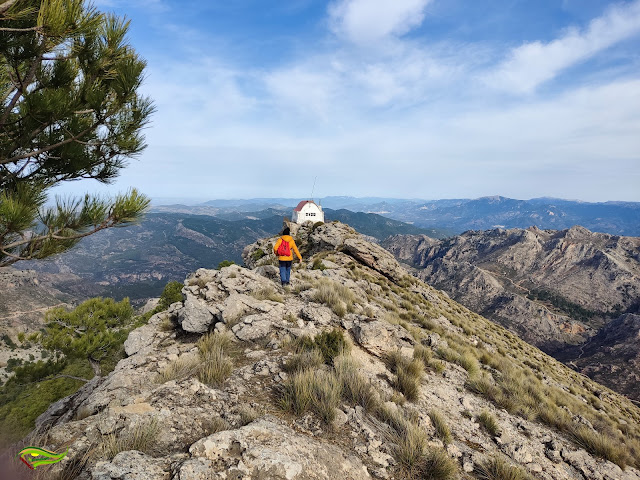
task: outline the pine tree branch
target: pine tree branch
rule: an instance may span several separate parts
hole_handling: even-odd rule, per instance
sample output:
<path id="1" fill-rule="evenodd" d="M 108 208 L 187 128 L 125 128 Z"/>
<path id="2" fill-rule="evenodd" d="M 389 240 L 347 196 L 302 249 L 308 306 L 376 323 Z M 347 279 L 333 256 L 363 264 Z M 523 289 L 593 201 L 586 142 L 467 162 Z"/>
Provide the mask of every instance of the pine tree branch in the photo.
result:
<path id="1" fill-rule="evenodd" d="M 15 4 L 17 0 L 7 0 L 7 1 L 0 5 L 0 14 L 4 14 L 10 8 Z"/>

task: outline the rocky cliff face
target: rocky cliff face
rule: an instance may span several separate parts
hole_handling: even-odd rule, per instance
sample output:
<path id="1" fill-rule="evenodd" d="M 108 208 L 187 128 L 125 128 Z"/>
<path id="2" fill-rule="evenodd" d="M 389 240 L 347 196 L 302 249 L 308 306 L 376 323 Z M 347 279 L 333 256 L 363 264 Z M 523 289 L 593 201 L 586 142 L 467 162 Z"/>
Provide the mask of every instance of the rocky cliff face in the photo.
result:
<path id="1" fill-rule="evenodd" d="M 125 344 L 127 356 L 106 379 L 94 379 L 76 394 L 53 405 L 37 422 L 40 435 L 27 440 L 57 451 L 70 450 L 64 460 L 46 472 L 83 479 L 290 479 L 506 478 L 506 474 L 550 480 L 580 479 L 639 480 L 640 411 L 624 398 L 570 370 L 498 326 L 452 301 L 447 295 L 411 277 L 390 254 L 343 224 L 326 224 L 313 230 L 309 225 L 293 232 L 307 263 L 294 269 L 291 288 L 280 288 L 269 238 L 250 245 L 242 252 L 249 269 L 234 265 L 218 270 L 200 269 L 186 279 L 183 299 L 130 334 Z M 488 471 L 502 472 L 496 477 L 486 477 Z"/>

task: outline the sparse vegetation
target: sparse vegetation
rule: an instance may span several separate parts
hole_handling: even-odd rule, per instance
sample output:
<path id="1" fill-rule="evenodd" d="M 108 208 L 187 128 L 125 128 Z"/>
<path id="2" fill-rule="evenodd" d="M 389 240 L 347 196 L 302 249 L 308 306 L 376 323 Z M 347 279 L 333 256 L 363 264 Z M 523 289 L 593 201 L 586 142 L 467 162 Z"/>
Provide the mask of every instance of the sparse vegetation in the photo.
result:
<path id="1" fill-rule="evenodd" d="M 396 379 L 394 385 L 409 401 L 414 401 L 418 398 L 420 390 L 420 385 L 424 372 L 424 366 L 422 360 L 415 358 L 411 360 L 404 357 L 398 350 L 389 354 L 385 359 L 388 366 L 392 372 L 396 374 Z"/>
<path id="2" fill-rule="evenodd" d="M 198 368 L 198 377 L 204 384 L 220 386 L 233 371 L 233 361 L 227 356 L 227 352 L 231 346 L 231 338 L 226 334 L 214 332 L 202 336 L 197 343 L 199 351 L 201 362 Z"/>
<path id="3" fill-rule="evenodd" d="M 483 410 L 476 418 L 478 422 L 491 436 L 495 437 L 500 435 L 500 428 L 495 417 L 487 410 Z"/>
<path id="4" fill-rule="evenodd" d="M 476 464 L 474 472 L 479 480 L 532 480 L 530 476 L 520 467 L 510 464 L 506 459 L 501 456 L 496 456 L 482 463 Z"/>
<path id="5" fill-rule="evenodd" d="M 314 294 L 312 296 L 313 301 L 325 304 L 338 316 L 342 317 L 347 313 L 352 311 L 356 302 L 356 297 L 350 289 L 334 281 L 323 278 L 318 281 Z"/>
<path id="6" fill-rule="evenodd" d="M 135 450 L 146 453 L 150 453 L 160 431 L 160 424 L 156 418 L 152 418 L 147 420 L 140 420 L 123 433 L 115 434 L 110 434 L 104 437 L 99 447 L 100 454 L 110 460 L 119 453 L 124 451 Z"/>
<path id="7" fill-rule="evenodd" d="M 436 432 L 436 436 L 440 439 L 446 444 L 450 443 L 452 439 L 451 431 L 444 418 L 439 412 L 435 410 L 430 410 L 429 415 Z"/>
<path id="8" fill-rule="evenodd" d="M 281 295 L 276 292 L 274 288 L 270 287 L 266 287 L 251 293 L 253 297 L 259 300 L 268 300 L 280 303 L 284 303 L 284 299 Z"/>

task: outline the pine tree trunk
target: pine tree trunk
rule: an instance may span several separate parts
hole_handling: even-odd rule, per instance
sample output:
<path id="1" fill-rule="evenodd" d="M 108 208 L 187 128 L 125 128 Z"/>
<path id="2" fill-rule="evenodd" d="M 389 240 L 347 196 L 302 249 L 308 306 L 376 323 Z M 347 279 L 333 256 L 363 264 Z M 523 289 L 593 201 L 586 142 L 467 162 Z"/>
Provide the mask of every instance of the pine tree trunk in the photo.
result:
<path id="1" fill-rule="evenodd" d="M 88 359 L 94 371 L 96 377 L 101 377 L 101 369 L 99 361 L 96 360 L 89 356 Z"/>

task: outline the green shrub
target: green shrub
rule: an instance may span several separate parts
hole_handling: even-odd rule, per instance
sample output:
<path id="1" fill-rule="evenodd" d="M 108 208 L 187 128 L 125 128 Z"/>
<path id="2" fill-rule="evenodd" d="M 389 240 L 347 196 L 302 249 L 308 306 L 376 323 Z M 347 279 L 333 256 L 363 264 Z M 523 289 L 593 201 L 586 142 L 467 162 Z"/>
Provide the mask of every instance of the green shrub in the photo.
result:
<path id="1" fill-rule="evenodd" d="M 235 265 L 235 261 L 225 260 L 218 264 L 217 269 L 219 270 L 226 267 L 233 265 Z"/>
<path id="2" fill-rule="evenodd" d="M 317 258 L 316 258 L 313 263 L 312 266 L 312 270 L 318 270 L 323 271 L 327 269 L 327 267 L 322 263 L 321 259 Z"/>
<path id="3" fill-rule="evenodd" d="M 320 350 L 326 364 L 331 365 L 335 357 L 345 352 L 349 352 L 350 346 L 345 338 L 344 333 L 341 329 L 335 329 L 329 332 L 324 331 L 316 336 L 313 342 L 314 347 Z"/>
<path id="4" fill-rule="evenodd" d="M 169 281 L 165 286 L 160 296 L 160 300 L 156 309 L 156 313 L 166 310 L 170 305 L 177 302 L 181 302 L 183 299 L 182 293 L 182 289 L 184 286 L 181 282 L 173 281 Z"/>
<path id="5" fill-rule="evenodd" d="M 267 255 L 266 254 L 261 248 L 257 248 L 251 255 L 251 258 L 255 261 L 257 261 Z"/>

